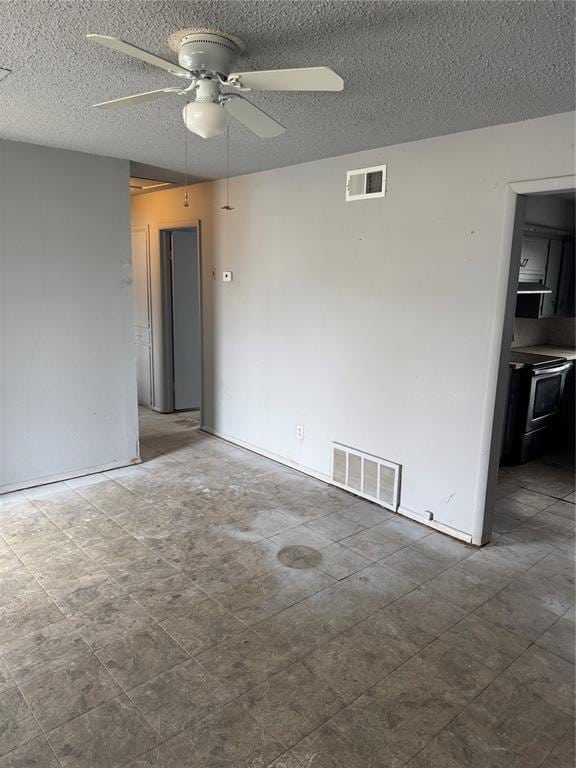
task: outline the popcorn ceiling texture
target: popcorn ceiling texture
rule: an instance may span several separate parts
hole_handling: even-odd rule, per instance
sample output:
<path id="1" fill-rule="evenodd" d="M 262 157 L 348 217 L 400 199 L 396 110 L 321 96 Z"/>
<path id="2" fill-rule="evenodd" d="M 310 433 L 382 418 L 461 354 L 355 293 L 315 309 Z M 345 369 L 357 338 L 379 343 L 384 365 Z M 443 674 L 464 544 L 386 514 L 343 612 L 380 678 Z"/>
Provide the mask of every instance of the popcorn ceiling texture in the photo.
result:
<path id="1" fill-rule="evenodd" d="M 216 27 L 242 37 L 247 51 L 238 64 L 239 70 L 328 65 L 345 78 L 344 94 L 279 93 L 253 94 L 252 100 L 287 126 L 287 133 L 278 139 L 260 140 L 235 123 L 231 130 L 231 174 L 236 175 L 372 148 L 571 110 L 574 106 L 574 6 L 572 2 L 462 2 L 404 1 L 398 2 L 162 2 L 21 0 L 17 3 L 0 0 L 1 66 L 14 70 L 0 85 L 0 137 L 124 158 L 174 170 L 184 170 L 184 134 L 181 97 L 108 113 L 92 110 L 92 103 L 179 83 L 169 74 L 88 43 L 83 36 L 89 32 L 118 36 L 170 59 L 174 57 L 166 38 L 182 27 Z M 224 138 L 205 140 L 190 135 L 191 172 L 195 177 L 214 178 L 225 175 Z"/>

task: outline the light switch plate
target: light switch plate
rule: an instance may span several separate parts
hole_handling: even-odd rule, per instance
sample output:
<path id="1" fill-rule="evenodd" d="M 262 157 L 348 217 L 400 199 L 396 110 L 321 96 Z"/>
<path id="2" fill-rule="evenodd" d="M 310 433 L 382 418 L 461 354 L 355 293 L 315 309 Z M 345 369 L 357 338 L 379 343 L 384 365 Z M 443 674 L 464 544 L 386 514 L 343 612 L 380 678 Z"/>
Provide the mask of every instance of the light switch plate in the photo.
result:
<path id="1" fill-rule="evenodd" d="M 230 271 L 224 271 L 222 274 L 222 278 L 223 282 L 231 282 L 233 277 L 233 273 Z"/>

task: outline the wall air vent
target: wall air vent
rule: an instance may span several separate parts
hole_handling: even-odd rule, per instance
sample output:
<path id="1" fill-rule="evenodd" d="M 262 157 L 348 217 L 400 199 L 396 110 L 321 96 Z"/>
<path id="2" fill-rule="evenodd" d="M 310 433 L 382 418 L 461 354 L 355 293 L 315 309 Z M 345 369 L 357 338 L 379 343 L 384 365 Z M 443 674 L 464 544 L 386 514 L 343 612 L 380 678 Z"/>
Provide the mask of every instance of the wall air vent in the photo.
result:
<path id="1" fill-rule="evenodd" d="M 401 465 L 388 461 L 335 442 L 332 451 L 332 482 L 336 485 L 379 504 L 393 511 L 397 511 L 399 504 Z"/>
<path id="2" fill-rule="evenodd" d="M 382 165 L 376 167 L 347 171 L 346 190 L 346 201 L 350 201 L 385 196 L 386 180 L 386 165 Z"/>

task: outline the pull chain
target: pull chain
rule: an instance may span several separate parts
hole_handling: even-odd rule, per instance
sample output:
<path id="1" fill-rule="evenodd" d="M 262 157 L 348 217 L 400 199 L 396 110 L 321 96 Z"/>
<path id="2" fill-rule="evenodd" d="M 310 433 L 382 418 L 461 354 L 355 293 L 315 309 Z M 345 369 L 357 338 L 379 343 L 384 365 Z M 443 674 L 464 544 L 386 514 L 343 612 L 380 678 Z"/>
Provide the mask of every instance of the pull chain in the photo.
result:
<path id="1" fill-rule="evenodd" d="M 186 209 L 189 207 L 188 184 L 188 134 L 189 132 L 187 128 L 185 128 L 185 179 L 185 183 L 184 200 L 183 205 Z"/>
<path id="2" fill-rule="evenodd" d="M 223 210 L 231 211 L 235 209 L 229 204 L 229 185 L 230 177 L 229 166 L 230 168 L 229 159 L 230 139 L 229 130 L 229 126 L 227 126 L 226 131 L 226 205 L 221 207 L 222 211 Z"/>

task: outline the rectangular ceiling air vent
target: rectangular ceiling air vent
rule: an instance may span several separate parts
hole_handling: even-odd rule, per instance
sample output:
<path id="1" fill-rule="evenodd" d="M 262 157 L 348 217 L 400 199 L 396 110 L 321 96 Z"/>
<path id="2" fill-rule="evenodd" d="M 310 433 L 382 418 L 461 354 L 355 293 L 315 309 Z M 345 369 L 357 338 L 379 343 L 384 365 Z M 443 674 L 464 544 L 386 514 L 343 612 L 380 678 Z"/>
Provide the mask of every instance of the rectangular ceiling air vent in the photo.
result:
<path id="1" fill-rule="evenodd" d="M 347 172 L 346 189 L 346 201 L 365 199 L 385 196 L 386 180 L 386 165 L 382 165 L 374 167 L 349 171 Z"/>
<path id="2" fill-rule="evenodd" d="M 336 485 L 379 504 L 393 511 L 397 511 L 399 504 L 401 465 L 374 456 L 335 442 L 332 451 L 332 482 Z"/>

